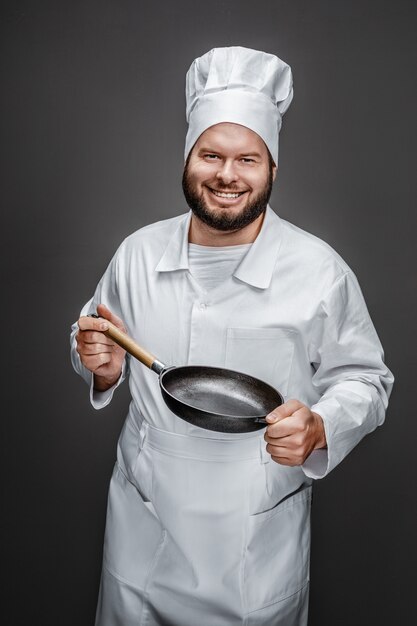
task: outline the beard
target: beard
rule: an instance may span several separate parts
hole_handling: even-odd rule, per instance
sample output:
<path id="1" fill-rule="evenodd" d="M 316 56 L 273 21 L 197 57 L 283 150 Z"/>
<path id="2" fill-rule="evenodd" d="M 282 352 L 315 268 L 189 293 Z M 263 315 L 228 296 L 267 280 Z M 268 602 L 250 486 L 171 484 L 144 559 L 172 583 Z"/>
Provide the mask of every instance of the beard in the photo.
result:
<path id="1" fill-rule="evenodd" d="M 271 195 L 273 180 L 273 164 L 270 160 L 268 179 L 264 188 L 237 214 L 231 214 L 227 208 L 218 212 L 210 209 L 204 199 L 202 194 L 198 193 L 189 173 L 188 160 L 187 161 L 184 170 L 182 181 L 183 192 L 187 203 L 195 216 L 208 226 L 216 230 L 223 231 L 237 231 L 249 225 L 265 212 Z M 233 187 L 224 185 L 228 192 L 233 192 Z M 216 188 L 221 191 L 221 186 L 217 183 Z"/>

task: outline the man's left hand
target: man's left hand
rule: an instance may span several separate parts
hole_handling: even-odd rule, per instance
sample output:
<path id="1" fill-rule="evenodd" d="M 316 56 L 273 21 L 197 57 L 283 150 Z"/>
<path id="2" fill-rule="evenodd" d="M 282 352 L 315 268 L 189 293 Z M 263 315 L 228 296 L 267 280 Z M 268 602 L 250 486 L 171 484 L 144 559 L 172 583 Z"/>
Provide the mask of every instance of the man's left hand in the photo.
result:
<path id="1" fill-rule="evenodd" d="M 264 438 L 267 443 L 266 449 L 274 461 L 280 464 L 290 466 L 301 466 L 314 449 L 326 448 L 327 444 L 323 422 L 320 415 L 311 411 L 307 406 L 297 400 L 292 399 L 273 410 L 266 417 L 268 424 Z"/>

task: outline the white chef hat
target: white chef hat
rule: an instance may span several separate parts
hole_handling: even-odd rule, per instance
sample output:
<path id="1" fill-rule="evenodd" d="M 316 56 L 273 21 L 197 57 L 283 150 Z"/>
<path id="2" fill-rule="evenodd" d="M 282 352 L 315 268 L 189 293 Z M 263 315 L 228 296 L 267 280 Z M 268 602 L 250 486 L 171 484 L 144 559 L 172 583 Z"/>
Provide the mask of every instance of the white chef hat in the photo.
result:
<path id="1" fill-rule="evenodd" d="M 292 74 L 290 66 L 274 55 L 242 47 L 225 47 L 213 49 L 193 61 L 186 75 L 186 117 L 189 124 L 185 147 L 185 160 L 201 134 L 208 128 L 218 123 L 229 122 L 240 124 L 256 132 L 263 140 L 268 148 L 275 163 L 278 163 L 278 137 L 282 122 L 282 117 L 293 99 Z"/>

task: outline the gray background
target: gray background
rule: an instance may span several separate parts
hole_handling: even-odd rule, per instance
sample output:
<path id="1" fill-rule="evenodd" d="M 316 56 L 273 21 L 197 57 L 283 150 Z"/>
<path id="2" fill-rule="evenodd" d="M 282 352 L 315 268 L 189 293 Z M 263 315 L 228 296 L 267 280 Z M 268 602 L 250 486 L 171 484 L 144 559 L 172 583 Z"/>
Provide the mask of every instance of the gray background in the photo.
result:
<path id="1" fill-rule="evenodd" d="M 86 385 L 71 371 L 68 352 L 68 331 L 121 240 L 136 228 L 185 211 L 180 183 L 184 134 L 184 76 L 192 59 L 215 46 L 242 45 L 278 54 L 294 68 L 295 98 L 285 118 L 281 136 L 279 173 L 271 205 L 283 217 L 326 240 L 346 259 L 358 276 L 390 366 L 397 380 L 385 426 L 363 441 L 333 473 L 315 486 L 310 626 L 412 624 L 415 618 L 416 508 L 414 443 L 417 429 L 414 397 L 416 274 L 415 270 L 416 126 L 416 2 L 282 0 L 141 2 L 137 0 L 28 1 L 3 2 L 1 42 L 2 106 L 1 119 L 2 297 L 2 401 L 2 540 L 3 598 L 0 611 L 3 625 L 87 626 L 93 623 L 100 568 L 107 491 L 118 436 L 128 401 L 127 388 L 119 392 L 112 406 L 96 413 L 89 405 Z"/>

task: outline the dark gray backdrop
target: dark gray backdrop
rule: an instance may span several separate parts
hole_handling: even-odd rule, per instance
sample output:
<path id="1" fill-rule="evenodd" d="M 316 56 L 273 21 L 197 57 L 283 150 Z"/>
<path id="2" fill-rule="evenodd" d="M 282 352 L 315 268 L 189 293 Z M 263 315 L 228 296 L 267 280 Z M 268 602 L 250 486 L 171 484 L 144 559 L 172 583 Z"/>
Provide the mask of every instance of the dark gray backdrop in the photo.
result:
<path id="1" fill-rule="evenodd" d="M 281 216 L 327 240 L 355 270 L 397 381 L 385 426 L 366 439 L 328 478 L 315 485 L 310 626 L 412 624 L 415 617 L 416 509 L 414 445 L 416 435 L 414 329 L 417 280 L 415 269 L 416 125 L 416 11 L 414 2 L 307 0 L 232 0 L 145 2 L 137 0 L 31 1 L 3 3 L 1 40 L 2 100 L 1 131 L 3 316 L 2 337 L 3 394 L 2 555 L 3 584 L 2 623 L 15 625 L 88 626 L 93 623 L 100 567 L 107 489 L 128 397 L 125 388 L 110 407 L 96 413 L 89 405 L 86 385 L 71 371 L 68 352 L 68 331 L 122 238 L 142 225 L 185 211 L 180 184 L 184 135 L 184 76 L 192 59 L 215 46 L 242 45 L 278 54 L 294 68 L 295 98 L 285 117 L 281 136 L 279 174 L 271 204 Z"/>

